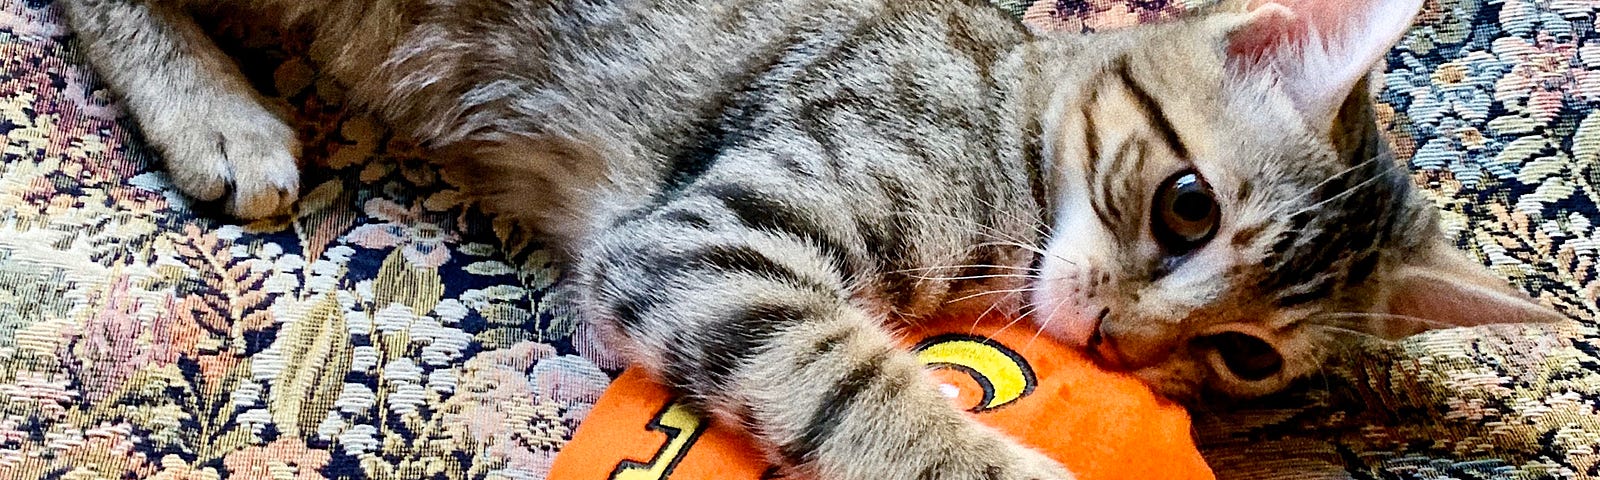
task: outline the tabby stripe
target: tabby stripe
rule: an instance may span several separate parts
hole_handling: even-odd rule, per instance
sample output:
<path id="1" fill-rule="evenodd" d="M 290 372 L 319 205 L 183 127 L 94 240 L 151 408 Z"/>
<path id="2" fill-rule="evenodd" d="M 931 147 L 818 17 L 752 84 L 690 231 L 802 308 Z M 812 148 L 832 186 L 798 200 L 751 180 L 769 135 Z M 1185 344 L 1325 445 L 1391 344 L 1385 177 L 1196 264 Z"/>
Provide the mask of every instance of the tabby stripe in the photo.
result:
<path id="1" fill-rule="evenodd" d="M 710 385 L 712 391 L 720 391 L 729 385 L 730 376 L 779 333 L 803 322 L 811 313 L 799 306 L 780 304 L 757 304 L 743 306 L 727 316 L 690 327 L 676 329 L 671 342 L 677 345 L 663 358 L 662 375 L 668 383 L 678 386 L 696 386 L 699 391 Z M 647 327 L 661 324 L 663 319 L 653 317 L 660 308 L 678 303 L 693 302 L 692 292 L 683 291 L 669 292 L 641 291 L 636 287 L 619 289 L 619 293 L 609 306 L 619 326 L 635 335 L 644 336 L 659 334 L 659 330 Z M 713 254 L 708 262 L 718 263 L 715 256 L 749 257 L 743 253 L 732 253 L 738 249 L 715 249 L 731 253 Z M 666 282 L 661 279 L 642 282 L 632 282 L 628 285 L 658 285 Z M 818 288 L 801 282 L 791 288 Z M 768 266 L 748 266 L 752 270 L 772 268 Z"/>
<path id="2" fill-rule="evenodd" d="M 1321 275 L 1308 285 L 1302 284 L 1301 288 L 1293 293 L 1280 296 L 1277 303 L 1280 307 L 1292 307 L 1300 305 L 1328 296 L 1335 286 L 1333 281 L 1326 275 Z"/>
<path id="3" fill-rule="evenodd" d="M 658 206 L 667 202 L 673 195 L 703 176 L 711 167 L 717 156 L 729 146 L 728 136 L 719 119 L 713 117 L 700 120 L 694 130 L 687 138 L 697 139 L 668 158 L 668 168 L 662 181 L 661 192 L 654 203 Z"/>
<path id="4" fill-rule="evenodd" d="M 930 464 L 926 465 L 917 475 L 916 480 L 939 480 L 947 466 L 943 459 L 935 457 L 931 460 Z"/>
<path id="5" fill-rule="evenodd" d="M 832 174 L 837 176 L 839 172 L 849 170 L 847 166 L 842 164 L 837 152 L 845 151 L 839 138 L 838 129 L 827 119 L 827 114 L 842 106 L 845 99 L 867 101 L 854 95 L 849 95 L 844 99 L 825 99 L 803 105 L 793 116 L 798 125 L 798 130 L 816 142 L 823 157 Z"/>
<path id="6" fill-rule="evenodd" d="M 1098 190 L 1102 176 L 1099 169 L 1101 157 L 1099 133 L 1092 112 L 1093 107 L 1097 101 L 1098 88 L 1090 91 L 1089 98 L 1080 106 L 1083 122 L 1085 151 L 1087 159 L 1085 163 L 1087 168 L 1086 177 L 1090 191 Z M 1108 228 L 1114 229 L 1116 224 L 1110 214 L 1096 198 L 1091 198 L 1090 204 L 1097 218 Z"/>
<path id="7" fill-rule="evenodd" d="M 1119 145 L 1115 154 L 1107 158 L 1108 167 L 1104 169 L 1107 173 L 1105 177 L 1117 176 L 1125 179 L 1138 176 L 1135 172 L 1127 169 L 1129 163 L 1134 160 L 1129 157 L 1139 143 L 1130 136 Z M 1123 192 L 1113 190 L 1113 183 L 1107 178 L 1100 181 L 1100 195 L 1091 200 L 1103 204 L 1110 216 L 1120 224 L 1124 219 L 1122 210 L 1116 206 L 1124 201 L 1124 195 L 1118 195 Z M 1121 229 L 1112 226 L 1114 231 Z"/>
<path id="8" fill-rule="evenodd" d="M 798 438 L 779 446 L 779 453 L 792 464 L 804 464 L 834 433 L 836 427 L 845 421 L 850 411 L 856 408 L 857 398 L 884 375 L 881 364 L 887 360 L 893 351 L 885 349 L 869 357 L 855 361 L 854 368 L 836 381 L 831 389 L 824 393 L 818 404 L 818 408 L 807 423 Z"/>
<path id="9" fill-rule="evenodd" d="M 1082 118 L 1084 133 L 1086 156 L 1091 167 L 1099 160 L 1100 156 L 1099 148 L 1100 144 L 1099 134 L 1093 113 L 1093 109 L 1098 99 L 1097 90 L 1091 90 L 1089 97 L 1080 107 L 1080 114 Z"/>
<path id="10" fill-rule="evenodd" d="M 1243 248 L 1248 246 L 1256 240 L 1271 224 L 1264 222 L 1241 228 L 1236 232 L 1232 241 L 1232 245 L 1236 248 Z"/>
<path id="11" fill-rule="evenodd" d="M 1375 270 L 1380 260 L 1380 251 L 1371 251 L 1352 263 L 1345 281 L 1346 285 L 1358 284 L 1368 279 Z"/>
<path id="12" fill-rule="evenodd" d="M 1122 59 L 1116 65 L 1114 70 L 1128 91 L 1147 118 L 1150 125 L 1154 128 L 1174 154 L 1181 158 L 1190 158 L 1188 150 L 1158 101 L 1132 76 L 1126 59 Z"/>
<path id="13" fill-rule="evenodd" d="M 637 327 L 644 324 L 645 317 L 663 301 L 661 292 L 642 287 L 646 285 L 669 285 L 674 283 L 668 275 L 679 277 L 692 277 L 695 270 L 715 270 L 722 273 L 709 281 L 733 282 L 722 277 L 728 274 L 744 273 L 770 281 L 831 294 L 837 289 L 814 279 L 806 278 L 791 268 L 774 260 L 749 245 L 706 245 L 680 253 L 652 255 L 645 258 L 646 264 L 639 269 L 638 277 L 626 283 L 617 283 L 612 276 L 605 276 L 606 288 L 616 291 L 619 298 L 611 306 L 617 317 L 618 323 L 625 328 Z"/>
<path id="14" fill-rule="evenodd" d="M 915 247 L 908 237 L 915 231 L 905 213 L 927 211 L 898 179 L 886 176 L 873 176 L 877 183 L 890 203 L 889 214 L 882 218 L 878 224 L 869 223 L 865 218 L 857 218 L 856 226 L 863 240 L 866 250 L 877 263 L 882 292 L 890 298 L 891 305 L 898 308 L 909 305 L 916 294 L 916 281 L 908 271 L 917 266 L 913 255 Z"/>
<path id="15" fill-rule="evenodd" d="M 991 72 L 992 66 L 1001 55 L 1001 51 L 995 43 L 978 40 L 987 37 L 984 27 L 971 25 L 968 17 L 952 15 L 945 21 L 951 30 L 943 37 L 950 52 L 962 52 L 979 70 L 978 78 L 982 79 L 986 84 L 984 90 L 993 91 L 994 78 Z"/>
<path id="16" fill-rule="evenodd" d="M 702 327 L 704 333 L 698 337 L 706 340 L 700 346 L 685 345 L 673 351 L 686 353 L 697 352 L 701 355 L 694 364 L 698 372 L 705 377 L 705 382 L 697 384 L 703 389 L 709 384 L 713 390 L 722 391 L 731 386 L 733 373 L 745 366 L 783 331 L 803 323 L 814 312 L 807 312 L 794 305 L 780 304 L 758 304 L 746 306 L 720 320 Z"/>
<path id="17" fill-rule="evenodd" d="M 1133 205 L 1135 213 L 1147 211 L 1148 207 L 1145 202 L 1150 198 L 1150 194 L 1144 193 L 1143 173 L 1147 165 L 1149 144 L 1147 140 L 1141 139 L 1134 142 L 1136 146 L 1128 151 L 1124 162 L 1131 162 L 1133 166 L 1124 168 L 1121 178 L 1123 182 L 1119 197 L 1114 201 L 1119 204 Z M 1125 240 L 1137 235 L 1140 227 L 1140 221 L 1124 222 L 1122 235 Z M 1134 217 L 1143 218 L 1140 214 Z"/>
<path id="18" fill-rule="evenodd" d="M 660 221 L 679 224 L 698 230 L 703 230 L 710 227 L 710 221 L 698 212 L 687 210 L 677 209 L 679 210 L 669 210 L 658 215 L 656 219 Z"/>
<path id="19" fill-rule="evenodd" d="M 1240 182 L 1239 188 L 1236 190 L 1235 201 L 1241 203 L 1250 198 L 1253 193 L 1255 187 L 1253 181 L 1249 179 L 1245 179 Z"/>
<path id="20" fill-rule="evenodd" d="M 626 295 L 620 295 L 610 306 L 618 325 L 636 335 L 644 334 L 649 332 L 641 328 L 644 324 L 644 314 L 656 308 L 661 301 L 659 297 L 648 293 L 628 291 Z"/>
<path id="21" fill-rule="evenodd" d="M 726 273 L 745 273 L 766 279 L 794 286 L 804 286 L 826 293 L 836 292 L 836 288 L 816 279 L 806 278 L 787 265 L 780 263 L 750 245 L 710 245 L 697 248 L 681 254 L 666 255 L 656 258 L 654 264 L 647 268 L 651 271 L 680 271 L 687 268 L 713 269 Z"/>
<path id="22" fill-rule="evenodd" d="M 795 237 L 805 240 L 829 259 L 843 281 L 848 284 L 856 278 L 856 270 L 850 258 L 848 247 L 827 229 L 792 205 L 777 201 L 744 185 L 735 182 L 704 187 L 703 192 L 723 202 L 724 207 L 737 218 L 739 222 L 748 227 L 765 233 Z"/>

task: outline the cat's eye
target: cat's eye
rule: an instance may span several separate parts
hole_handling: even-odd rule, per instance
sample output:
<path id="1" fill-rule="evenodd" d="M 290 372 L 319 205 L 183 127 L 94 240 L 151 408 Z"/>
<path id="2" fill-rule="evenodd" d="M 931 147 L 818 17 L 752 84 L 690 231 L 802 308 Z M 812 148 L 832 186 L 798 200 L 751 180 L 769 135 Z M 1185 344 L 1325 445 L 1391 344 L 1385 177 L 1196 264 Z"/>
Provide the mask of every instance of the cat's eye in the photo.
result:
<path id="1" fill-rule="evenodd" d="M 1210 186 L 1198 173 L 1192 170 L 1185 170 L 1168 178 L 1158 188 L 1152 213 L 1152 230 L 1156 238 L 1171 255 L 1181 255 L 1202 246 L 1216 234 L 1220 221 L 1220 208 L 1215 199 Z"/>
<path id="2" fill-rule="evenodd" d="M 1235 332 L 1226 332 L 1200 338 L 1207 348 L 1211 349 L 1212 353 L 1222 366 L 1234 377 L 1247 381 L 1258 381 L 1267 379 L 1279 373 L 1283 367 L 1283 357 L 1272 346 L 1262 339 L 1247 334 Z"/>

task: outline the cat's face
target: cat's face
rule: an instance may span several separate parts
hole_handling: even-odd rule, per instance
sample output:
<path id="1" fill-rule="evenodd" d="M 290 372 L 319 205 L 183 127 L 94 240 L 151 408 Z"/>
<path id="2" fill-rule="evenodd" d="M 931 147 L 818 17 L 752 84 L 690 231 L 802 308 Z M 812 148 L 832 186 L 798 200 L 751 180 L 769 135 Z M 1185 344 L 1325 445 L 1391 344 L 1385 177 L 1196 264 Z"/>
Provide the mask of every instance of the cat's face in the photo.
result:
<path id="1" fill-rule="evenodd" d="M 1356 27 L 1388 40 L 1312 53 L 1296 48 L 1278 49 L 1300 28 L 1319 22 L 1315 8 L 1280 0 L 1279 4 L 1248 6 L 1240 13 L 1089 39 L 1096 55 L 1067 71 L 1042 120 L 1057 219 L 1042 262 L 1034 303 L 1041 329 L 1085 349 L 1108 366 L 1129 370 L 1169 397 L 1192 400 L 1207 396 L 1252 397 L 1281 390 L 1292 380 L 1318 370 L 1329 345 L 1355 332 L 1393 339 L 1438 326 L 1552 319 L 1554 314 L 1509 289 L 1505 282 L 1446 243 L 1435 222 L 1431 204 L 1412 191 L 1407 173 L 1388 153 L 1372 117 L 1362 78 L 1406 27 L 1389 9 L 1414 13 L 1421 1 L 1366 1 L 1377 15 Z"/>

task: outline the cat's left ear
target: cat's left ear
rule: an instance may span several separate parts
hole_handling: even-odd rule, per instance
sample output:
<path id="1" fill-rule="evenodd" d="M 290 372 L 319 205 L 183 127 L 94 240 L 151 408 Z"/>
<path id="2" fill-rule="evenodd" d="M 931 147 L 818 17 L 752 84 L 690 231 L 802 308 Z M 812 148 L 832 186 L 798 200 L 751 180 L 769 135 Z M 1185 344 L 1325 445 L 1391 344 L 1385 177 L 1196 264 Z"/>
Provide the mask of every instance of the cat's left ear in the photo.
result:
<path id="1" fill-rule="evenodd" d="M 1227 0 L 1219 8 L 1237 14 L 1238 22 L 1229 24 L 1226 39 L 1227 63 L 1232 71 L 1245 76 L 1266 75 L 1268 81 L 1277 84 L 1306 118 L 1330 120 L 1356 87 L 1403 36 L 1422 7 L 1424 0 Z"/>
<path id="2" fill-rule="evenodd" d="M 1379 290 L 1374 315 L 1361 324 L 1352 327 L 1383 338 L 1394 340 L 1434 329 L 1504 323 L 1551 323 L 1567 320 L 1566 316 L 1541 304 L 1462 251 L 1442 241 L 1436 241 L 1430 246 L 1402 260 L 1402 264 L 1376 279 Z"/>

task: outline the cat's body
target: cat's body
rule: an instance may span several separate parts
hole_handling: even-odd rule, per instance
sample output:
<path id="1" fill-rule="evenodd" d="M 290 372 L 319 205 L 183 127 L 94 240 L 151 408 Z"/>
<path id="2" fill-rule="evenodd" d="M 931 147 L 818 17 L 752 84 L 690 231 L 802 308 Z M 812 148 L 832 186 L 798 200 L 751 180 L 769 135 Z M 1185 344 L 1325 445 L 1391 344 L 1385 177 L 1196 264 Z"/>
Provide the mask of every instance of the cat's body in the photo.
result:
<path id="1" fill-rule="evenodd" d="M 697 407 L 753 432 L 774 460 L 796 472 L 831 479 L 1067 479 L 1055 464 L 966 419 L 925 382 L 920 364 L 890 341 L 894 325 L 962 303 L 1036 316 L 1049 334 L 1093 349 L 1105 363 L 1134 371 L 1165 393 L 1184 398 L 1265 394 L 1314 369 L 1329 333 L 1313 328 L 1318 314 L 1355 312 L 1423 316 L 1434 324 L 1483 322 L 1456 317 L 1478 308 L 1518 321 L 1551 317 L 1444 243 L 1428 207 L 1384 153 L 1364 95 L 1354 94 L 1375 47 L 1340 57 L 1361 69 L 1310 93 L 1297 91 L 1292 68 L 1250 73 L 1275 58 L 1271 48 L 1236 53 L 1252 35 L 1293 24 L 1285 11 L 1259 7 L 1111 34 L 1053 38 L 1033 36 L 987 4 L 929 0 L 561 1 L 547 0 L 65 0 L 66 9 L 91 59 L 120 94 L 185 191 L 248 217 L 272 214 L 293 202 L 298 179 L 292 130 L 271 117 L 184 9 L 237 9 L 311 27 L 317 36 L 311 54 L 364 105 L 397 129 L 452 156 L 450 166 L 477 174 L 477 189 L 495 210 L 530 221 L 571 254 L 583 291 L 583 313 L 608 333 L 609 344 L 694 399 Z M 1416 297 L 1417 282 L 1454 276 L 1444 307 Z M 1372 8 L 1414 12 L 1420 1 Z M 1404 29 L 1380 24 L 1386 42 Z"/>

